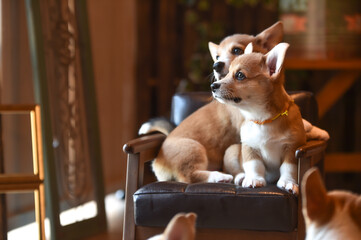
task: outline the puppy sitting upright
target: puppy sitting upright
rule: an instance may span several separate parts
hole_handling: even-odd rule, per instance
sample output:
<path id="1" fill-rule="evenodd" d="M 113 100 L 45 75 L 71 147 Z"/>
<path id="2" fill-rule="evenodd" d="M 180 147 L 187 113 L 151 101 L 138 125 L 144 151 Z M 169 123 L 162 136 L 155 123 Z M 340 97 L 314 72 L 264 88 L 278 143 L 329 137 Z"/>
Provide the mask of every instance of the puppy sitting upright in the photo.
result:
<path id="1" fill-rule="evenodd" d="M 241 126 L 242 156 L 239 164 L 234 163 L 232 169 L 237 164 L 239 173 L 235 176 L 235 183 L 247 187 L 260 187 L 265 186 L 266 182 L 273 182 L 278 179 L 277 186 L 298 195 L 297 172 L 297 163 L 295 157 L 295 150 L 300 146 L 306 143 L 306 137 L 301 115 L 298 107 L 284 89 L 284 77 L 282 66 L 286 51 L 289 45 L 285 43 L 278 44 L 266 55 L 259 53 L 252 53 L 252 44 L 250 43 L 245 50 L 245 54 L 234 59 L 230 66 L 228 74 L 221 80 L 214 82 L 211 86 L 214 98 L 222 103 L 235 106 L 240 110 L 245 119 Z"/>
<path id="2" fill-rule="evenodd" d="M 265 49 L 271 50 L 276 44 L 280 43 L 283 37 L 283 26 L 282 22 L 278 21 L 270 27 L 265 30 L 259 34 L 255 38 L 249 35 L 241 34 L 237 34 L 231 35 L 225 38 L 221 41 L 219 45 L 211 42 L 208 44 L 211 55 L 214 62 L 213 67 L 213 74 L 215 79 L 219 80 L 227 75 L 231 62 L 238 56 L 244 53 L 244 50 L 248 43 L 253 43 L 253 51 L 255 52 L 266 53 Z M 324 130 L 312 125 L 307 120 L 303 119 L 304 126 L 306 133 L 307 140 L 314 139 L 325 140 L 326 142 L 329 138 L 328 133 Z"/>
<path id="3" fill-rule="evenodd" d="M 184 120 L 168 135 L 152 165 L 154 173 L 159 181 L 175 180 L 188 183 L 203 182 L 230 182 L 234 179 L 232 175 L 222 173 L 224 154 L 228 148 L 233 151 L 228 151 L 227 156 L 232 159 L 237 158 L 239 153 L 238 148 L 240 140 L 240 127 L 243 121 L 243 116 L 234 106 L 221 104 L 217 101 L 212 101 L 193 113 Z M 277 23 L 256 36 L 241 34 L 235 35 L 227 40 L 228 44 L 223 44 L 228 47 L 225 52 L 231 50 L 230 55 L 242 54 L 243 50 L 248 43 L 253 42 L 255 49 L 265 54 L 282 39 L 283 32 L 281 23 Z M 139 133 L 146 133 L 152 131 L 152 126 L 142 127 Z M 217 47 L 217 51 L 222 49 Z"/>

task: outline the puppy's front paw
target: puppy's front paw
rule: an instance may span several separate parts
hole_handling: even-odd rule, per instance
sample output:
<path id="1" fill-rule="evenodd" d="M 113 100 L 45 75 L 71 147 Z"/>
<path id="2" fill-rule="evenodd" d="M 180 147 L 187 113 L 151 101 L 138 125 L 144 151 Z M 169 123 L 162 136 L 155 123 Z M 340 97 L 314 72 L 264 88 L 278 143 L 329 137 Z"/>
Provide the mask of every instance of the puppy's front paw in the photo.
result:
<path id="1" fill-rule="evenodd" d="M 279 182 L 278 180 L 277 185 L 279 188 L 289 192 L 297 196 L 298 196 L 299 192 L 299 188 L 298 184 L 297 184 L 290 180 L 283 179 L 279 179 Z"/>
<path id="2" fill-rule="evenodd" d="M 266 181 L 265 181 L 264 177 L 260 176 L 254 176 L 250 177 L 246 175 L 244 178 L 242 183 L 242 187 L 252 188 L 256 188 L 265 186 L 266 185 Z"/>
<path id="3" fill-rule="evenodd" d="M 228 183 L 232 182 L 233 178 L 233 176 L 229 174 L 225 174 L 220 172 L 214 171 L 212 172 L 211 172 L 208 178 L 208 181 L 206 182 L 218 183 L 222 182 L 223 183 Z"/>
<path id="4" fill-rule="evenodd" d="M 242 185 L 242 183 L 245 177 L 245 173 L 238 173 L 235 178 L 234 183 L 237 185 Z"/>

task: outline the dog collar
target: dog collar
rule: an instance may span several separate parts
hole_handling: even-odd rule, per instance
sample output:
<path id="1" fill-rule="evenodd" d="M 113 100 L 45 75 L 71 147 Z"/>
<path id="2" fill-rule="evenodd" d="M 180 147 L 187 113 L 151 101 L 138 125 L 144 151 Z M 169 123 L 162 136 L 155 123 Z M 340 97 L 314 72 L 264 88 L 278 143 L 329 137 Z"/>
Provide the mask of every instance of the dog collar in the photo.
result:
<path id="1" fill-rule="evenodd" d="M 262 125 L 273 122 L 275 120 L 281 116 L 288 116 L 288 111 L 291 105 L 292 104 L 288 104 L 288 106 L 281 112 L 275 116 L 273 118 L 262 121 L 254 120 L 251 121 L 259 125 Z M 294 101 L 295 100 L 290 101 L 293 103 Z"/>

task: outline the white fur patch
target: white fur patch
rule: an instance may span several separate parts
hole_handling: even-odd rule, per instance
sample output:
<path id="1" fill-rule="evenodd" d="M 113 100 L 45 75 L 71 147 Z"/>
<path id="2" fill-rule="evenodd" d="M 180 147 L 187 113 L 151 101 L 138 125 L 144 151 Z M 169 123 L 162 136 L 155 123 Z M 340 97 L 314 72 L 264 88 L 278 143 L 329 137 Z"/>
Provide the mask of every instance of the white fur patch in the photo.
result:
<path id="1" fill-rule="evenodd" d="M 266 181 L 264 177 L 265 175 L 265 167 L 262 161 L 260 160 L 250 160 L 242 164 L 245 172 L 245 174 L 244 178 L 242 182 L 242 187 L 261 187 L 266 185 Z"/>
<path id="2" fill-rule="evenodd" d="M 215 183 L 220 182 L 228 183 L 232 182 L 233 178 L 233 176 L 229 174 L 225 174 L 217 171 L 212 171 L 209 176 L 207 182 Z"/>
<path id="3" fill-rule="evenodd" d="M 217 61 L 221 62 L 222 62 L 225 64 L 223 69 L 221 73 L 219 73 L 214 70 L 213 72 L 215 77 L 217 81 L 220 80 L 221 76 L 221 75 L 225 75 L 228 73 L 230 65 L 233 59 L 233 57 L 229 51 L 228 49 L 230 49 L 233 43 L 230 43 L 229 45 L 219 50 L 221 51 L 217 52 L 219 53 L 218 59 L 219 60 L 215 61 L 214 59 L 214 63 L 217 62 Z"/>
<path id="4" fill-rule="evenodd" d="M 151 124 L 148 122 L 143 124 L 142 125 L 139 130 L 138 132 L 138 136 L 139 135 L 145 134 L 151 132 L 151 128 L 152 128 Z"/>
<path id="5" fill-rule="evenodd" d="M 167 135 L 172 131 L 174 127 L 172 126 L 170 122 L 164 119 L 158 118 L 160 119 L 152 119 L 149 121 L 145 123 L 143 123 L 138 131 L 138 135 L 149 134 L 147 133 L 156 132 L 160 132 L 166 135 Z"/>
<path id="6" fill-rule="evenodd" d="M 296 164 L 286 163 L 285 162 L 281 165 L 280 170 L 280 178 L 277 183 L 277 186 L 282 189 L 292 193 L 295 195 L 299 195 L 299 187 L 297 183 L 297 175 L 298 169 Z"/>
<path id="7" fill-rule="evenodd" d="M 238 173 L 235 178 L 234 183 L 237 185 L 242 185 L 242 183 L 245 177 L 245 173 L 241 172 L 243 173 Z"/>
<path id="8" fill-rule="evenodd" d="M 312 223 L 307 229 L 306 240 L 321 240 L 325 239 L 346 240 L 353 240 L 360 239 L 361 233 L 360 229 L 356 225 L 352 220 L 349 213 L 350 209 L 346 208 L 341 210 L 337 210 L 333 217 L 328 223 L 324 225 L 320 225 L 316 223 Z"/>
<path id="9" fill-rule="evenodd" d="M 147 239 L 149 240 L 164 240 L 164 238 L 162 234 L 161 234 L 154 236 L 150 238 Z"/>
<path id="10" fill-rule="evenodd" d="M 253 52 L 253 45 L 251 41 L 246 47 L 244 51 L 244 54 L 248 54 Z"/>
<path id="11" fill-rule="evenodd" d="M 289 141 L 288 134 L 284 132 L 275 132 L 274 129 L 269 127 L 270 126 L 256 124 L 248 120 L 241 128 L 241 135 L 242 143 L 260 151 L 263 160 L 267 170 L 265 176 L 268 182 L 272 182 L 276 181 L 279 177 L 279 169 L 281 164 L 281 160 L 283 151 L 283 145 Z"/>

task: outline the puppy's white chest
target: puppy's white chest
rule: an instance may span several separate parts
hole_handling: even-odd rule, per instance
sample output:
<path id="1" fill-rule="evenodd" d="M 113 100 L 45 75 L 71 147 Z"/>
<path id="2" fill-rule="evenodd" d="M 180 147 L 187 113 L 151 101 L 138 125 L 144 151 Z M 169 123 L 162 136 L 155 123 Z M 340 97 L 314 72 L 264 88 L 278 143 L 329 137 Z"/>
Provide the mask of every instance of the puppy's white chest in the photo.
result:
<path id="1" fill-rule="evenodd" d="M 281 163 L 282 152 L 284 135 L 274 131 L 273 129 L 268 126 L 264 125 L 259 125 L 252 122 L 248 121 L 241 128 L 241 139 L 242 143 L 247 145 L 255 149 L 259 150 L 266 165 L 272 165 L 275 167 L 279 167 Z"/>

